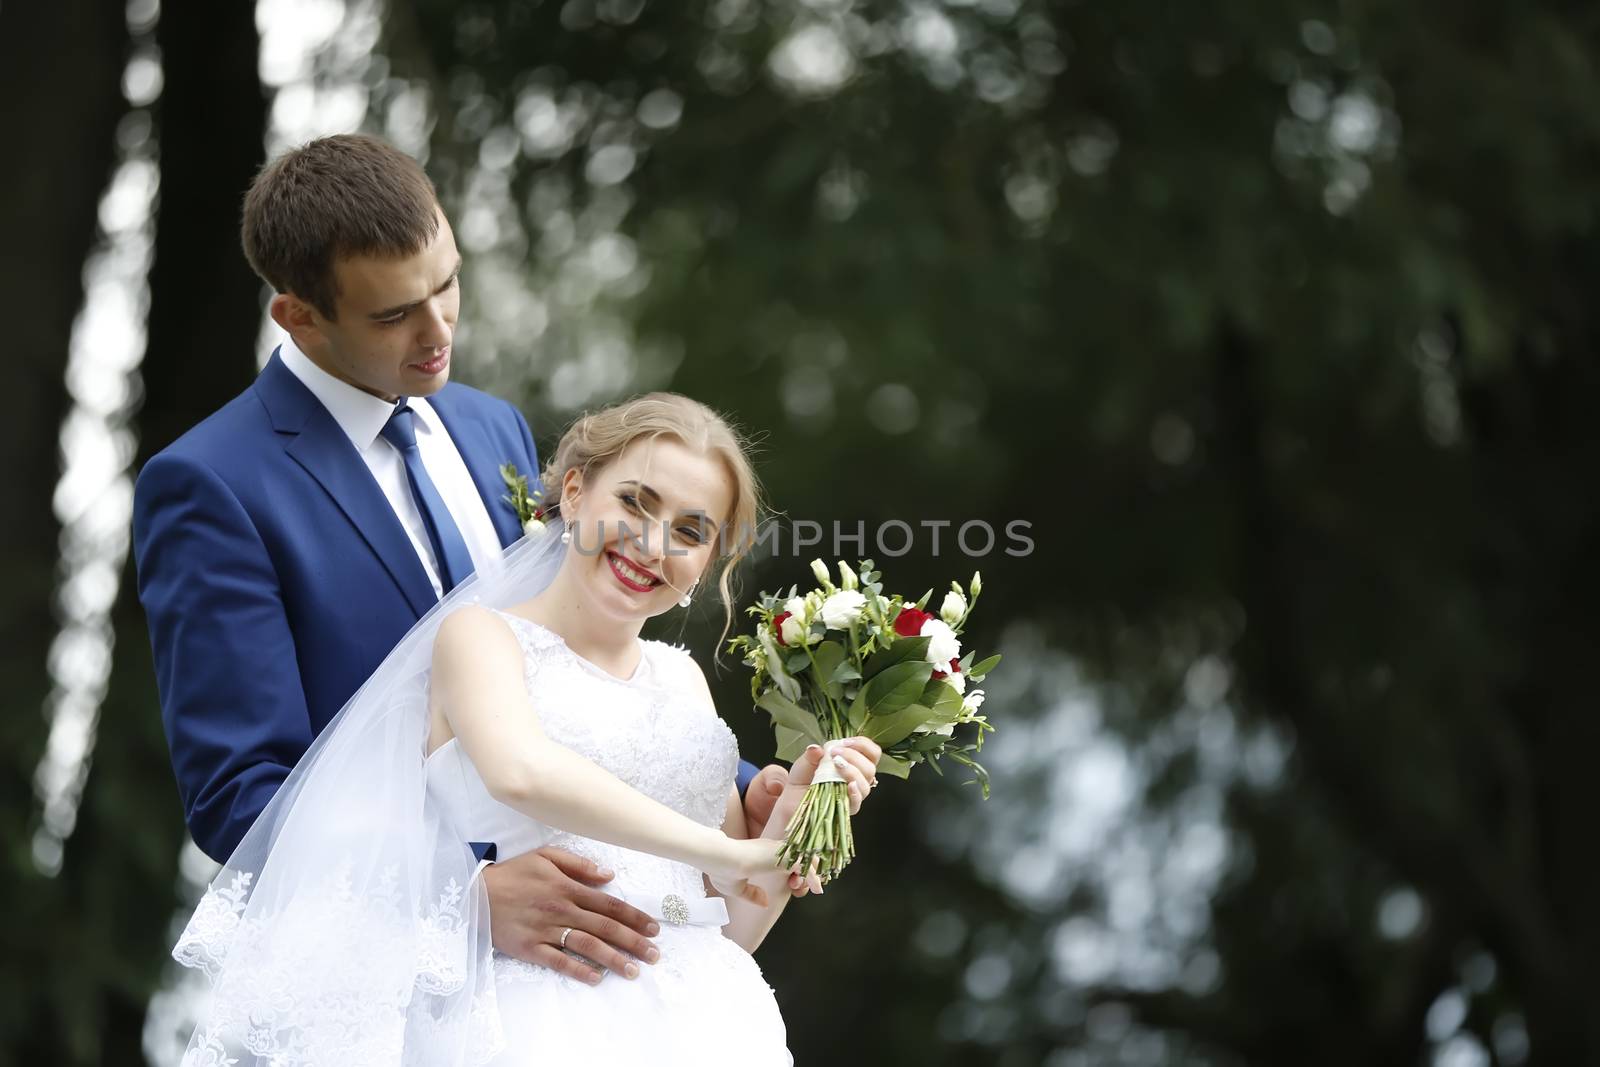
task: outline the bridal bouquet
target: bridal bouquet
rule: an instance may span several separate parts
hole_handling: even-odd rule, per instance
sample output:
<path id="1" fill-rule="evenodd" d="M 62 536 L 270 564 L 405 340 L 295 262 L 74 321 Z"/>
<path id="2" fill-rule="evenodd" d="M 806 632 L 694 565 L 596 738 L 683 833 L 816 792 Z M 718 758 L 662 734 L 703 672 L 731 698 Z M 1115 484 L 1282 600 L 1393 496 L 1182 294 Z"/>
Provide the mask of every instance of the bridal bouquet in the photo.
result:
<path id="1" fill-rule="evenodd" d="M 752 693 L 756 705 L 772 715 L 780 759 L 792 762 L 809 746 L 861 735 L 874 739 L 885 751 L 878 770 L 904 778 L 921 762 L 942 774 L 937 761 L 946 757 L 971 769 L 987 798 L 988 774 L 971 754 L 980 750 L 985 732 L 994 729 L 980 713 L 984 692 L 976 687 L 1001 659 L 996 654 L 974 664 L 972 652 L 962 655 L 960 637 L 981 592 L 981 577 L 975 572 L 967 591 L 953 582 L 935 614 L 926 611 L 932 590 L 912 604 L 899 595 L 885 597 L 873 560 L 864 560 L 853 570 L 839 561 L 837 585 L 821 559 L 810 564 L 819 586 L 800 594 L 794 586 L 783 596 L 764 594 L 747 611 L 757 619 L 754 633 L 733 638 L 728 651 L 743 653 L 745 663 L 753 668 Z M 824 882 L 837 875 L 855 854 L 846 786 L 826 758 L 787 828 L 783 864 L 816 867 Z M 970 741 L 957 741 L 956 727 L 974 723 Z"/>

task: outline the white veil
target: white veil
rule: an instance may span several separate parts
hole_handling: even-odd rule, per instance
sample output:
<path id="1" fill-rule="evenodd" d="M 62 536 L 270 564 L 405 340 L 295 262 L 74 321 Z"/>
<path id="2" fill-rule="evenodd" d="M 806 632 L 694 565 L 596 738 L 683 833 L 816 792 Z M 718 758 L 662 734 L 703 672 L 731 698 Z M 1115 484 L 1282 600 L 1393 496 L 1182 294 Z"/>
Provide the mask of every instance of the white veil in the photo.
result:
<path id="1" fill-rule="evenodd" d="M 469 603 L 508 609 L 548 587 L 566 555 L 557 520 L 543 535 L 525 538 L 451 592 L 417 623 L 313 743 L 207 890 L 172 953 L 180 963 L 206 971 L 212 993 L 185 1056 L 184 1066 L 237 1063 L 242 1067 L 397 1064 L 451 1067 L 478 1064 L 497 1053 L 502 1042 L 492 976 L 487 901 L 468 842 L 427 794 L 424 758 L 429 726 L 427 695 L 434 638 L 443 617 Z"/>

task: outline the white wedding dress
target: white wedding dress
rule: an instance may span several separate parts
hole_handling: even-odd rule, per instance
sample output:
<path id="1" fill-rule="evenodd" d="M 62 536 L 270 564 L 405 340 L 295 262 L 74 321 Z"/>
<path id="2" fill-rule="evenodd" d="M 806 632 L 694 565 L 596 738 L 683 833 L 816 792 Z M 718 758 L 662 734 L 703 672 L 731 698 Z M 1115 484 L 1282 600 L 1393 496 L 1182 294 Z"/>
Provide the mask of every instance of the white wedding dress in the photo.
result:
<path id="1" fill-rule="evenodd" d="M 492 959 L 494 986 L 504 1043 L 494 1067 L 546 1064 L 789 1065 L 784 1025 L 773 996 L 753 958 L 712 924 L 721 902 L 708 900 L 701 872 L 683 864 L 557 831 L 493 800 L 461 746 L 451 740 L 426 758 L 427 792 L 469 840 L 495 842 L 501 860 L 548 844 L 591 859 L 617 873 L 604 889 L 667 921 L 661 923 L 659 964 L 641 963 L 638 979 L 608 973 L 593 987 L 497 952 Z M 649 640 L 633 677 L 620 680 L 574 654 L 557 634 L 531 621 L 501 612 L 524 650 L 526 682 L 546 734 L 651 797 L 706 826 L 721 826 L 738 761 L 734 736 L 703 696 L 697 668 L 686 651 Z M 685 911 L 695 920 L 679 926 Z"/>

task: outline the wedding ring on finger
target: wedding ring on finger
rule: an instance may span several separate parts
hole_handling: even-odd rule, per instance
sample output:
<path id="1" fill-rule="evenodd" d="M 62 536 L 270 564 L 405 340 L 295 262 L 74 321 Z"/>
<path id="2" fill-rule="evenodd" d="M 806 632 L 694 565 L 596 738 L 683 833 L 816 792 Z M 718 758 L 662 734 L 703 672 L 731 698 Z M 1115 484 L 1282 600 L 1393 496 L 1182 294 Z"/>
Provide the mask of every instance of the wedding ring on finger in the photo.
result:
<path id="1" fill-rule="evenodd" d="M 565 927 L 559 940 L 558 947 L 565 952 L 567 939 L 575 931 L 570 927 Z"/>

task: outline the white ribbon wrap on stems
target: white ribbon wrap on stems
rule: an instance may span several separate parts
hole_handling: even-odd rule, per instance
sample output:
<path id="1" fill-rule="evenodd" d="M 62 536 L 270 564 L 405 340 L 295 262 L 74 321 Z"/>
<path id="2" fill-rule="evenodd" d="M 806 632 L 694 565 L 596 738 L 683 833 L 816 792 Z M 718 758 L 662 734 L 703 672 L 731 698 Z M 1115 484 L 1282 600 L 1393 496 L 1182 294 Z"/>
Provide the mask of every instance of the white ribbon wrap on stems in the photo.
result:
<path id="1" fill-rule="evenodd" d="M 835 752 L 839 749 L 845 747 L 842 741 L 829 741 L 823 747 L 823 756 L 810 784 L 817 785 L 832 782 L 845 782 L 844 778 L 834 761 Z"/>

